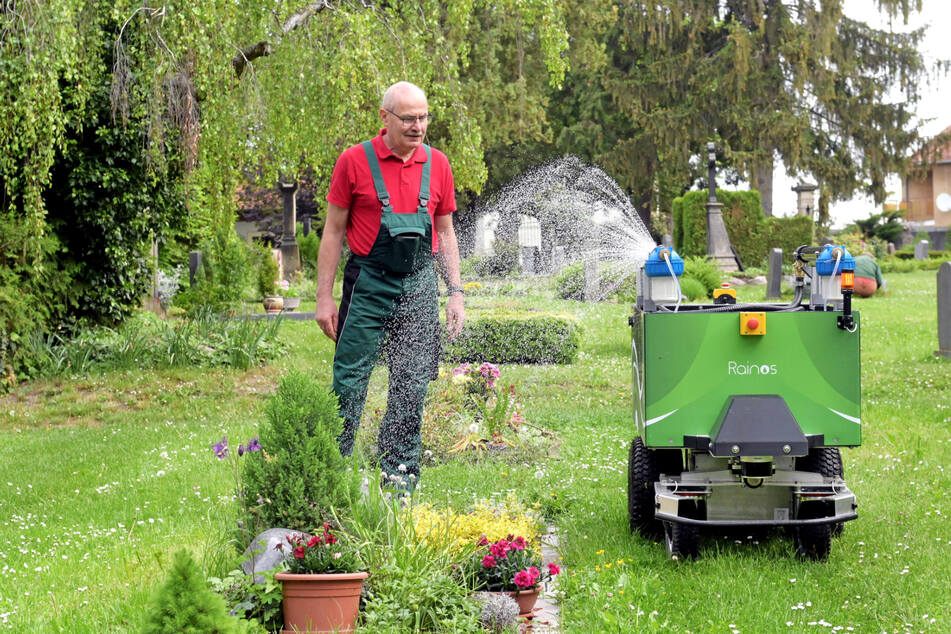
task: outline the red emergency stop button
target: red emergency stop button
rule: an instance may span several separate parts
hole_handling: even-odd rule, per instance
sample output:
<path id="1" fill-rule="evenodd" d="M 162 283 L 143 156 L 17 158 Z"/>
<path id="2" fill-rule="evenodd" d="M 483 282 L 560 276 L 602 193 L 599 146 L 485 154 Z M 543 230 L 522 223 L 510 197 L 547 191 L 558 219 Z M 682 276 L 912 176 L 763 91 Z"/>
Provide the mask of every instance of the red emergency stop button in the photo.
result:
<path id="1" fill-rule="evenodd" d="M 740 312 L 739 330 L 741 335 L 766 335 L 766 316 L 765 312 Z"/>

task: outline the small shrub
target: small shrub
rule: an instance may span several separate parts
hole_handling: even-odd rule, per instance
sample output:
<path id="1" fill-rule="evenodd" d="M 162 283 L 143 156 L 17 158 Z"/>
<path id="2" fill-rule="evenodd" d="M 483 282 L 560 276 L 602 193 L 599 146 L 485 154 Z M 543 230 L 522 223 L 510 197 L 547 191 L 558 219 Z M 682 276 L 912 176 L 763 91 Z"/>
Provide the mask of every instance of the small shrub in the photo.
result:
<path id="1" fill-rule="evenodd" d="M 297 239 L 302 266 L 309 272 L 316 272 L 317 268 L 317 259 L 321 241 L 317 231 L 312 230 L 307 236 L 303 235 L 303 225 L 298 222 L 297 231 Z"/>
<path id="2" fill-rule="evenodd" d="M 175 554 L 173 563 L 167 579 L 150 603 L 143 628 L 143 634 L 170 634 L 178 632 L 202 632 L 212 634 L 224 634 L 248 631 L 238 620 L 228 614 L 224 599 L 211 590 L 202 575 L 198 565 L 186 550 L 180 550 Z"/>
<path id="3" fill-rule="evenodd" d="M 275 283 L 278 279 L 279 275 L 279 267 L 269 248 L 262 244 L 255 247 L 255 251 L 257 262 L 257 290 L 261 298 L 275 294 Z"/>
<path id="4" fill-rule="evenodd" d="M 680 282 L 683 290 L 684 279 L 693 279 L 699 282 L 704 287 L 705 291 L 704 295 L 712 298 L 713 290 L 720 286 L 722 278 L 722 274 L 714 262 L 700 256 L 688 256 L 684 262 L 684 272 Z"/>
<path id="5" fill-rule="evenodd" d="M 680 283 L 681 294 L 686 297 L 688 301 L 695 301 L 707 297 L 707 289 L 703 283 L 699 280 L 691 277 L 684 277 L 681 278 Z"/>
<path id="6" fill-rule="evenodd" d="M 519 608 L 517 603 L 510 595 L 499 593 L 482 592 L 475 595 L 480 602 L 480 623 L 484 629 L 490 632 L 497 633 L 508 631 L 515 626 L 519 613 Z"/>
<path id="7" fill-rule="evenodd" d="M 473 269 L 476 275 L 486 277 L 503 277 L 520 272 L 519 257 L 519 245 L 515 243 L 501 243 L 497 241 L 493 245 L 493 254 L 488 256 L 472 258 Z"/>
<path id="8" fill-rule="evenodd" d="M 573 316 L 536 314 L 528 316 L 517 314 L 502 314 L 479 317 L 467 322 L 460 336 L 445 345 L 445 360 L 453 362 L 480 361 L 485 360 L 494 363 L 552 363 L 563 364 L 572 363 L 577 357 L 580 348 L 581 326 Z"/>
<path id="9" fill-rule="evenodd" d="M 585 287 L 584 270 L 584 266 L 582 262 L 574 262 L 563 268 L 554 279 L 554 284 L 557 295 L 562 299 L 575 300 L 583 300 Z"/>
<path id="10" fill-rule="evenodd" d="M 302 373 L 294 372 L 283 377 L 276 392 L 266 405 L 266 421 L 259 430 L 260 442 L 265 449 L 249 456 L 244 472 L 245 503 L 250 513 L 258 515 L 263 525 L 309 532 L 331 518 L 331 508 L 342 508 L 355 482 L 345 472 L 346 460 L 341 456 L 337 440 L 342 431 L 342 420 L 338 414 L 337 398 L 329 389 Z"/>

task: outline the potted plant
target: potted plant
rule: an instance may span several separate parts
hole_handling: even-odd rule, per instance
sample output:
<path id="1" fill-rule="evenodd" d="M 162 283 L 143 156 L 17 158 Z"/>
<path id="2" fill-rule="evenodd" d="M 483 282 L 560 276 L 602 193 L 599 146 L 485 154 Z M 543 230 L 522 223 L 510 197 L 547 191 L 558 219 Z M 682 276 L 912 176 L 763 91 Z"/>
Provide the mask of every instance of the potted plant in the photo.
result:
<path id="1" fill-rule="evenodd" d="M 504 593 L 512 597 L 519 605 L 519 616 L 530 618 L 542 584 L 553 576 L 560 573 L 560 568 L 553 562 L 543 566 L 540 555 L 534 552 L 523 537 L 509 534 L 506 538 L 491 543 L 483 535 L 478 542 L 478 549 L 467 562 L 466 569 L 473 590 L 481 590 Z"/>
<path id="2" fill-rule="evenodd" d="M 282 295 L 275 291 L 275 285 L 279 284 L 279 264 L 268 248 L 261 246 L 258 250 L 259 261 L 258 266 L 258 289 L 263 299 L 264 308 L 267 313 L 279 313 L 284 308 Z"/>
<path id="3" fill-rule="evenodd" d="M 368 573 L 359 571 L 361 566 L 359 552 L 346 541 L 342 541 L 332 533 L 329 524 L 324 523 L 322 533 L 318 535 L 293 534 L 287 537 L 287 544 L 278 544 L 279 550 L 290 549 L 291 556 L 287 559 L 285 572 L 278 572 L 274 578 L 282 583 L 283 591 L 284 632 L 352 632 L 358 615 L 360 598 L 364 579 L 368 578 Z"/>
<path id="4" fill-rule="evenodd" d="M 287 311 L 292 311 L 298 309 L 301 301 L 300 292 L 298 286 L 301 276 L 299 271 L 290 278 L 292 279 L 275 281 L 276 293 L 283 298 L 283 309 Z"/>

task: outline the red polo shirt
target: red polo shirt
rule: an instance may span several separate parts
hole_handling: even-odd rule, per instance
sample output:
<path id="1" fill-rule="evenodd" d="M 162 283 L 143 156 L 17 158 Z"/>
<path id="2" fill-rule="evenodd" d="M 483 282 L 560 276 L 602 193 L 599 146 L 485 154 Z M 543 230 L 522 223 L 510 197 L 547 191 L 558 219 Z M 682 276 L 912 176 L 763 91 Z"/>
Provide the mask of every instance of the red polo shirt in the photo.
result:
<path id="1" fill-rule="evenodd" d="M 347 226 L 347 238 L 350 249 L 357 255 L 368 255 L 379 232 L 382 209 L 373 184 L 371 172 L 362 145 L 356 145 L 344 151 L 336 161 L 326 201 L 349 211 Z M 419 202 L 418 196 L 422 174 L 422 166 L 426 159 L 425 151 L 420 146 L 406 163 L 390 151 L 382 139 L 384 129 L 372 140 L 394 213 L 416 213 Z M 435 230 L 434 216 L 448 215 L 456 210 L 453 175 L 447 157 L 441 152 L 431 147 L 431 161 L 430 196 L 428 210 L 433 222 L 433 254 L 438 250 L 438 240 Z"/>

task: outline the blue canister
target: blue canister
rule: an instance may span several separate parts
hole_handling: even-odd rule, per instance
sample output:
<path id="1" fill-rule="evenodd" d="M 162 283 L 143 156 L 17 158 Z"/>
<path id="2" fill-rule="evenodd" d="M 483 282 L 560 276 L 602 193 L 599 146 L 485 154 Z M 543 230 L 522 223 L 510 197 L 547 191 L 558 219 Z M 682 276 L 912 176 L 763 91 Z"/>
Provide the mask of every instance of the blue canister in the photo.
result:
<path id="1" fill-rule="evenodd" d="M 854 258 L 847 250 L 844 246 L 836 245 L 826 245 L 816 258 L 815 269 L 818 275 L 828 276 L 832 275 L 834 270 L 836 275 L 840 275 L 843 269 L 855 270 L 855 262 Z M 841 249 L 842 255 L 838 263 L 838 267 L 836 270 L 836 250 Z"/>
<path id="2" fill-rule="evenodd" d="M 669 257 L 671 267 L 676 276 L 682 275 L 684 270 L 684 261 L 671 247 L 659 246 L 652 250 L 645 263 L 645 272 L 648 277 L 653 277 L 670 276 L 670 271 L 665 256 Z"/>

